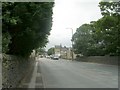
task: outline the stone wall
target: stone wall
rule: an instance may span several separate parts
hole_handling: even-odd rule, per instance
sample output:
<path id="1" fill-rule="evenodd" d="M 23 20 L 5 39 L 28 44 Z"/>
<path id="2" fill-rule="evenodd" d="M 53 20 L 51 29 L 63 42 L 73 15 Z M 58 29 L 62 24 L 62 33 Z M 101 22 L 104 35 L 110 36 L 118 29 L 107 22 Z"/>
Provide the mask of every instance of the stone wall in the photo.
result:
<path id="1" fill-rule="evenodd" d="M 24 78 L 25 74 L 27 74 L 27 70 L 28 72 L 30 68 L 33 64 L 34 65 L 35 60 L 34 59 L 33 57 L 32 57 L 28 59 L 22 58 L 23 57 L 18 57 L 10 55 L 3 55 L 2 68 L 2 87 L 5 88 L 15 88 L 19 85 L 20 81 Z"/>
<path id="2" fill-rule="evenodd" d="M 0 90 L 2 89 L 2 54 L 0 52 Z"/>
<path id="3" fill-rule="evenodd" d="M 118 65 L 118 58 L 120 57 L 116 56 L 91 56 L 87 57 L 80 57 L 75 60 L 86 62 L 90 62 L 97 63 L 105 64 Z"/>

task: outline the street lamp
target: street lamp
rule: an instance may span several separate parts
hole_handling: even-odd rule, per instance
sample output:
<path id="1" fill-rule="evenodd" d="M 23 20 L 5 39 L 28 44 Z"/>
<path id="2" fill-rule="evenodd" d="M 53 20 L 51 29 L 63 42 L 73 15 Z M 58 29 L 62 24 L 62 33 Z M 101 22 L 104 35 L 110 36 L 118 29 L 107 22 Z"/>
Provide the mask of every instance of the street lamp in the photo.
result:
<path id="1" fill-rule="evenodd" d="M 71 53 L 72 59 L 73 62 L 73 40 L 71 40 L 72 46 L 71 50 L 72 54 Z M 65 28 L 67 29 L 71 29 L 72 33 L 72 37 L 73 35 L 73 29 L 71 28 Z"/>

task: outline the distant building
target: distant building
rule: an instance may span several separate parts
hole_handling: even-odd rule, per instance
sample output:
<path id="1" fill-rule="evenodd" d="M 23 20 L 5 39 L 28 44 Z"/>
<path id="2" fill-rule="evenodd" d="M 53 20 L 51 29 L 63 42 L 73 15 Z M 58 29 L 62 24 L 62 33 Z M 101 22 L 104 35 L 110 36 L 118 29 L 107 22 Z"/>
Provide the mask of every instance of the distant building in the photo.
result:
<path id="1" fill-rule="evenodd" d="M 72 59 L 72 49 L 69 47 L 65 47 L 67 46 L 62 47 L 62 45 L 55 45 L 54 50 L 55 54 L 59 56 L 61 57 L 59 58 L 68 59 Z M 73 51 L 73 59 L 77 58 L 76 57 L 76 55 Z"/>
<path id="2" fill-rule="evenodd" d="M 59 45 L 55 45 L 54 51 L 55 55 L 56 55 L 60 56 L 61 54 L 61 46 Z"/>

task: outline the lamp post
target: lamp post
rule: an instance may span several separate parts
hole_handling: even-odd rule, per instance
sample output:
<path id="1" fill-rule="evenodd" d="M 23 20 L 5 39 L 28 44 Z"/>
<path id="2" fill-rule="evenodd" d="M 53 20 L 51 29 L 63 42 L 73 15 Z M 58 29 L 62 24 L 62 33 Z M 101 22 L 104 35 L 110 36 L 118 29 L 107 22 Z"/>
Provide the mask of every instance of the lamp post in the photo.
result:
<path id="1" fill-rule="evenodd" d="M 71 50 L 72 62 L 73 60 L 73 40 L 71 40 L 72 46 Z M 73 29 L 71 28 L 65 28 L 67 29 L 71 29 L 72 33 L 72 37 L 73 35 Z"/>
<path id="2" fill-rule="evenodd" d="M 61 57 L 61 53 L 62 45 L 60 43 L 60 59 Z"/>

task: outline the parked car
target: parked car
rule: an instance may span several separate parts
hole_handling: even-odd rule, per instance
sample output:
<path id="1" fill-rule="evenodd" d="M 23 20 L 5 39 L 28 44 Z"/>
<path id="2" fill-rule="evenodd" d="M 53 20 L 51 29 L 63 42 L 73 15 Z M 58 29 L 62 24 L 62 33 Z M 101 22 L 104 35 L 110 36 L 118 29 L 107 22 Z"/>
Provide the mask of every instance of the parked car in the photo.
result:
<path id="1" fill-rule="evenodd" d="M 46 56 L 46 58 L 50 59 L 50 56 Z"/>
<path id="2" fill-rule="evenodd" d="M 53 57 L 53 55 L 50 55 L 51 60 Z"/>
<path id="3" fill-rule="evenodd" d="M 55 60 L 59 60 L 59 56 L 57 55 L 52 55 L 51 59 Z"/>

